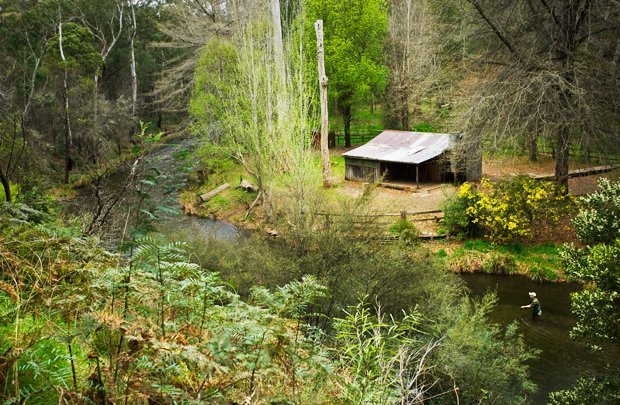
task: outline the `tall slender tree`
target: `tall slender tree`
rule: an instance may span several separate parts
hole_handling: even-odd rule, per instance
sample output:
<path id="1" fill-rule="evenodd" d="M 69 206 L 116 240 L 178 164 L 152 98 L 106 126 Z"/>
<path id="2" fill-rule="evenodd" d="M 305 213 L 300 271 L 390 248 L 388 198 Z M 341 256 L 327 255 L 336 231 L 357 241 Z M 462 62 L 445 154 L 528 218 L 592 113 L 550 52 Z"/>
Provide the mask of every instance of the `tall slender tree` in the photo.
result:
<path id="1" fill-rule="evenodd" d="M 351 146 L 351 125 L 354 108 L 374 91 L 379 92 L 384 88 L 387 75 L 387 70 L 382 61 L 382 50 L 387 31 L 387 6 L 385 0 L 305 0 L 306 20 L 308 24 L 307 31 L 311 32 L 314 21 L 321 19 L 324 23 L 326 73 L 330 80 L 330 97 L 344 119 L 345 141 L 346 146 Z M 308 39 L 306 43 L 310 54 L 314 55 L 316 44 Z"/>
<path id="2" fill-rule="evenodd" d="M 397 126 L 404 130 L 408 130 L 410 126 L 410 108 L 413 104 L 414 112 L 419 109 L 420 99 L 437 80 L 437 52 L 438 32 L 430 0 L 389 0 L 388 4 L 389 8 L 389 33 L 384 52 L 385 61 L 389 68 L 389 77 L 385 99 L 384 111 L 386 116 L 385 122 L 391 127 Z"/>

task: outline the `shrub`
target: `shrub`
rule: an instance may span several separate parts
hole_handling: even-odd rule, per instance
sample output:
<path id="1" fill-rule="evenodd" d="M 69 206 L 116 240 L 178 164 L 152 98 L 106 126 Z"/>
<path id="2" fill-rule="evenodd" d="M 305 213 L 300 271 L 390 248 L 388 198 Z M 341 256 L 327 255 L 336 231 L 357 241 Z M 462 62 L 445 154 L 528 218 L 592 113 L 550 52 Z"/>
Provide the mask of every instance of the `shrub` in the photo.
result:
<path id="1" fill-rule="evenodd" d="M 582 207 L 580 211 L 573 221 L 579 239 L 586 244 L 601 243 L 612 243 L 615 239 L 620 238 L 620 181 L 613 183 L 602 177 L 598 182 L 598 190 L 594 193 L 580 198 L 579 202 Z"/>
<path id="2" fill-rule="evenodd" d="M 436 254 L 436 256 L 440 258 L 444 258 L 448 256 L 447 251 L 446 253 L 445 249 L 441 248 Z"/>
<path id="3" fill-rule="evenodd" d="M 578 380 L 576 384 L 572 389 L 552 392 L 549 396 L 549 404 L 558 405 L 602 404 L 620 403 L 620 380 L 612 377 L 595 377 L 593 378 L 582 378 Z"/>
<path id="4" fill-rule="evenodd" d="M 488 273 L 499 274 L 510 274 L 516 270 L 516 264 L 515 260 L 513 256 L 509 254 L 497 252 L 496 251 L 488 253 L 483 264 L 483 268 L 484 272 Z"/>
<path id="5" fill-rule="evenodd" d="M 399 236 L 400 240 L 409 243 L 417 241 L 419 235 L 419 231 L 414 224 L 406 220 L 400 219 L 390 227 L 390 232 Z"/>
<path id="6" fill-rule="evenodd" d="M 10 186 L 10 192 L 12 197 L 12 201 L 15 201 L 17 196 L 20 192 L 20 188 L 19 184 L 13 183 L 11 181 Z M 0 202 L 5 201 L 6 201 L 6 197 L 4 189 L 0 184 Z"/>
<path id="7" fill-rule="evenodd" d="M 415 229 L 415 226 L 410 222 L 406 220 L 400 219 L 394 223 L 390 228 L 390 232 L 394 234 L 401 234 L 403 231 L 408 230 Z"/>
<path id="8" fill-rule="evenodd" d="M 480 252 L 474 251 L 464 251 L 463 253 L 457 254 L 450 260 L 450 268 L 452 272 L 457 273 L 470 273 L 479 272 L 483 270 L 484 258 L 484 254 Z"/>
<path id="9" fill-rule="evenodd" d="M 542 283 L 542 282 L 553 281 L 558 279 L 557 273 L 550 269 L 544 267 L 537 264 L 533 264 L 535 265 L 530 266 L 528 270 L 528 274 L 530 278 L 534 281 Z"/>
<path id="10" fill-rule="evenodd" d="M 448 231 L 459 239 L 467 236 L 472 237 L 479 233 L 480 229 L 480 224 L 474 223 L 472 217 L 467 214 L 467 207 L 473 203 L 467 196 L 458 196 L 456 197 L 449 197 L 444 200 L 441 208 L 444 214 L 443 224 Z"/>
<path id="11" fill-rule="evenodd" d="M 487 179 L 483 179 L 478 187 L 470 183 L 463 184 L 459 190 L 458 197 L 460 204 L 466 203 L 465 213 L 472 223 L 483 225 L 486 237 L 494 244 L 504 244 L 519 238 L 530 237 L 535 227 L 557 224 L 566 212 L 566 207 L 570 205 L 572 200 L 552 183 L 538 181 L 525 177 L 518 177 L 510 181 L 492 182 Z"/>

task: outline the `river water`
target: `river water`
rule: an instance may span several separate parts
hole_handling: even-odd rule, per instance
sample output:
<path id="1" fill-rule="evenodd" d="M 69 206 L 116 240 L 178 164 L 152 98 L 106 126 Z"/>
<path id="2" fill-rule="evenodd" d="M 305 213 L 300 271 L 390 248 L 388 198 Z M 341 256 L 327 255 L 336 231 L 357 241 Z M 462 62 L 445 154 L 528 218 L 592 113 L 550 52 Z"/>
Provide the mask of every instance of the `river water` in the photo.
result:
<path id="1" fill-rule="evenodd" d="M 133 162 L 129 162 L 102 181 L 101 193 L 104 198 L 115 198 L 117 193 L 121 193 L 121 198 L 114 207 L 110 216 L 99 233 L 112 246 L 120 240 L 128 222 L 134 217 L 139 196 L 137 192 L 138 188 L 148 194 L 148 204 L 154 207 L 166 208 L 155 213 L 159 219 L 153 222 L 155 229 L 165 235 L 179 235 L 196 240 L 205 240 L 212 238 L 229 241 L 235 241 L 242 233 L 238 228 L 225 222 L 195 216 L 185 215 L 180 208 L 178 203 L 179 191 L 184 187 L 188 174 L 193 171 L 194 165 L 191 159 L 191 151 L 198 147 L 198 142 L 194 139 L 174 139 L 148 155 L 139 159 L 134 168 Z M 79 215 L 94 212 L 95 189 L 92 184 L 80 189 L 77 196 L 70 202 L 70 210 Z M 125 185 L 132 169 L 138 173 L 138 177 L 149 177 L 154 184 L 149 186 L 138 180 L 126 188 Z"/>
<path id="2" fill-rule="evenodd" d="M 462 275 L 473 294 L 478 296 L 490 292 L 496 292 L 498 299 L 497 306 L 490 314 L 491 320 L 501 325 L 507 325 L 516 321 L 527 345 L 541 351 L 538 359 L 531 361 L 530 366 L 532 379 L 540 389 L 533 397 L 534 403 L 546 403 L 546 397 L 550 391 L 570 388 L 578 378 L 595 376 L 603 374 L 609 364 L 617 365 L 620 361 L 620 354 L 617 349 L 606 348 L 601 352 L 593 352 L 583 343 L 570 338 L 569 333 L 575 322 L 575 318 L 570 311 L 570 293 L 580 290 L 580 285 L 573 283 L 537 283 L 523 276 L 509 276 L 478 274 Z M 535 321 L 531 320 L 531 309 L 521 309 L 520 305 L 528 305 L 531 301 L 528 296 L 529 291 L 535 291 L 541 303 L 543 315 Z"/>
<path id="3" fill-rule="evenodd" d="M 570 311 L 570 293 L 579 290 L 580 285 L 568 283 L 556 283 L 540 284 L 520 276 L 499 276 L 483 274 L 462 275 L 473 295 L 477 296 L 494 291 L 498 298 L 497 306 L 490 314 L 491 321 L 504 326 L 516 321 L 527 345 L 541 351 L 539 357 L 530 363 L 532 380 L 537 384 L 539 389 L 532 399 L 534 403 L 545 403 L 548 393 L 555 390 L 570 388 L 578 378 L 596 376 L 604 373 L 607 365 L 620 363 L 619 351 L 591 352 L 585 344 L 570 339 L 569 333 L 575 321 Z M 183 214 L 179 208 L 178 193 L 185 183 L 187 176 L 193 169 L 190 151 L 198 147 L 195 140 L 187 139 L 173 141 L 140 160 L 138 166 L 144 174 L 157 170 L 157 186 L 150 190 L 152 200 L 158 205 L 168 207 L 155 226 L 162 234 L 179 236 L 193 246 L 200 246 L 201 242 L 213 238 L 235 242 L 244 233 L 228 223 Z M 128 187 L 122 201 L 116 209 L 109 223 L 111 239 L 118 238 L 118 232 L 122 227 L 128 208 L 136 202 L 135 191 Z M 73 202 L 71 210 L 83 213 L 92 210 L 93 186 L 82 188 Z M 107 178 L 107 187 L 110 192 L 121 189 L 131 169 L 131 163 Z M 542 305 L 543 315 L 537 322 L 532 322 L 530 310 L 519 307 L 530 303 L 528 291 L 535 291 Z"/>

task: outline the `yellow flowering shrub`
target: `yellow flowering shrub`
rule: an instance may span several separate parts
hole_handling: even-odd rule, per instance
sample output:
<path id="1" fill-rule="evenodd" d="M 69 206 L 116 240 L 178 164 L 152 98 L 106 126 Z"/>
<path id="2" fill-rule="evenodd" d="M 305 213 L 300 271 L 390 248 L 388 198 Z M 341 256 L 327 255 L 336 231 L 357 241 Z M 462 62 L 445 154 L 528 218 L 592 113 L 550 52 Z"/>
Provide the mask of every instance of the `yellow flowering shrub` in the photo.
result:
<path id="1" fill-rule="evenodd" d="M 482 225 L 485 235 L 493 243 L 502 244 L 521 238 L 531 237 L 534 226 L 544 226 L 557 223 L 562 217 L 563 209 L 572 201 L 570 196 L 560 192 L 555 184 L 548 182 L 543 182 L 524 177 L 518 177 L 509 181 L 492 182 L 488 179 L 482 179 L 479 185 L 465 183 L 459 188 L 458 199 L 465 202 L 465 212 L 471 223 Z"/>

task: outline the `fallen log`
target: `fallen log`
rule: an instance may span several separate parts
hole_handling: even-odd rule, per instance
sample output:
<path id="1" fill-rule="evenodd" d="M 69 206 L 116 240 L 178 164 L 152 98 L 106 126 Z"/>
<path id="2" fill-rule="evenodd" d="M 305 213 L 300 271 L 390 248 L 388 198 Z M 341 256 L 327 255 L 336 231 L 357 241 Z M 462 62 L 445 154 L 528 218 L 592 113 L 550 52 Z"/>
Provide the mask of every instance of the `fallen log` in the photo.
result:
<path id="1" fill-rule="evenodd" d="M 252 184 L 246 180 L 245 179 L 241 181 L 241 183 L 235 188 L 240 189 L 242 189 L 247 192 L 256 192 L 258 191 L 258 187 Z"/>
<path id="2" fill-rule="evenodd" d="M 203 203 L 206 202 L 220 193 L 231 186 L 227 183 L 226 183 L 209 192 L 200 195 L 200 197 Z"/>

